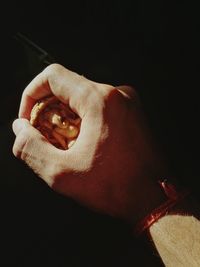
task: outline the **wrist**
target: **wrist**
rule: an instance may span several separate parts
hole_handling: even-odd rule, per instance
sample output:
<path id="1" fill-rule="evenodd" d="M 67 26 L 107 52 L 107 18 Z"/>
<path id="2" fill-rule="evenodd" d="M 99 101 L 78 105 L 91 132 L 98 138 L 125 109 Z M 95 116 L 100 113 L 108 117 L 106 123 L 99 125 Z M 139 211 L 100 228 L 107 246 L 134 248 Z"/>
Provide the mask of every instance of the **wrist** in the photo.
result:
<path id="1" fill-rule="evenodd" d="M 162 260 L 163 264 L 167 266 L 200 266 L 200 260 L 199 256 L 200 246 L 199 238 L 200 232 L 200 226 L 199 217 L 200 219 L 199 205 L 198 201 L 191 194 L 186 197 L 180 201 L 175 206 L 170 209 L 168 213 L 163 216 L 157 221 L 151 225 L 145 235 L 143 235 L 143 242 L 145 240 L 151 250 L 153 249 L 155 255 L 157 254 Z"/>
<path id="2" fill-rule="evenodd" d="M 183 189 L 177 186 L 178 185 L 170 180 L 164 179 L 162 180 L 157 181 L 157 185 L 159 185 L 159 190 L 157 187 L 157 191 L 151 191 L 155 194 L 149 203 L 146 207 L 146 212 L 143 216 L 139 216 L 139 219 L 134 225 L 133 231 L 136 236 L 143 234 L 147 229 L 148 231 L 150 227 L 161 218 L 173 210 L 175 213 L 175 210 L 180 210 L 180 204 L 181 206 L 181 210 L 183 204 L 180 203 L 190 194 L 189 190 Z M 144 207 L 143 210 L 144 212 Z"/>
<path id="3" fill-rule="evenodd" d="M 150 179 L 147 181 L 142 183 L 141 189 L 138 193 L 138 197 L 135 197 L 135 202 L 136 206 L 134 210 L 134 216 L 131 217 L 132 221 L 131 220 L 132 225 L 135 225 L 143 219 L 148 214 L 162 203 L 166 201 L 167 199 L 165 195 L 161 189 L 159 184 L 156 180 Z"/>

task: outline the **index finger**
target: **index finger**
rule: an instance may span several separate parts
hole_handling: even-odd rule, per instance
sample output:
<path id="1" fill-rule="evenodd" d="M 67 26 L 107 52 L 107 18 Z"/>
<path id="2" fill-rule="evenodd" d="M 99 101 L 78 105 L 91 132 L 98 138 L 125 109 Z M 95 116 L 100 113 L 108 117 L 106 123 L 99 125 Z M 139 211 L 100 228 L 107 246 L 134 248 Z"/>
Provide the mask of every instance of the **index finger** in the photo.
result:
<path id="1" fill-rule="evenodd" d="M 52 64 L 47 67 L 30 82 L 23 92 L 19 110 L 19 117 L 22 118 L 30 119 L 30 114 L 33 106 L 38 100 L 42 98 L 53 94 L 54 95 L 63 102 L 67 104 L 82 117 L 86 111 L 87 106 L 85 102 L 87 97 L 90 93 L 92 87 L 94 87 L 96 83 L 95 83 L 76 73 L 67 69 L 61 65 L 57 64 Z"/>

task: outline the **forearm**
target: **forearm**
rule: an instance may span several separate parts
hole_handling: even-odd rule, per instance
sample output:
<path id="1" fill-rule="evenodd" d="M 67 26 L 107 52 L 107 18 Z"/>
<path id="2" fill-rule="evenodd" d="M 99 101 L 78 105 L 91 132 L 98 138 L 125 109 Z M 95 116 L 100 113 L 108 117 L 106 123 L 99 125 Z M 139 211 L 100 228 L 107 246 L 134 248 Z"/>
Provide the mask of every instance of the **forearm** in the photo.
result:
<path id="1" fill-rule="evenodd" d="M 155 249 L 161 258 L 165 266 L 200 266 L 200 226 L 198 204 L 193 198 L 187 197 L 167 214 L 159 219 L 157 222 L 153 223 L 145 234 L 149 241 L 149 244 L 153 250 Z"/>

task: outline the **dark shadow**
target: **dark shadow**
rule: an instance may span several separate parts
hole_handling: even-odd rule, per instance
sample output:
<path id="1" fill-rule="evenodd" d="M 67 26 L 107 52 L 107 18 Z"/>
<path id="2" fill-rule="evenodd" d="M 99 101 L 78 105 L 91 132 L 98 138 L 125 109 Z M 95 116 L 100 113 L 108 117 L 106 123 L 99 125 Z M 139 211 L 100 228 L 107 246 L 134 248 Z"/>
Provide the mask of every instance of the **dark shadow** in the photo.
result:
<path id="1" fill-rule="evenodd" d="M 1 241 L 4 248 L 1 266 L 40 266 L 44 267 L 77 266 L 150 266 L 149 262 L 160 265 L 158 258 L 141 243 L 136 242 L 130 235 L 129 230 L 122 222 L 89 211 L 70 200 L 59 195 L 51 190 L 26 166 L 12 155 L 12 146 L 15 139 L 11 128 L 12 122 L 17 116 L 21 95 L 25 87 L 35 75 L 41 71 L 48 63 L 38 58 L 38 52 L 26 47 L 14 38 L 19 32 L 35 43 L 50 54 L 55 61 L 95 81 L 116 85 L 129 84 L 135 87 L 139 94 L 152 129 L 169 162 L 171 168 L 181 183 L 191 187 L 198 200 L 200 184 L 199 180 L 198 139 L 197 131 L 199 118 L 198 108 L 199 104 L 198 96 L 199 74 L 196 66 L 199 61 L 199 39 L 196 28 L 199 21 L 197 10 L 191 3 L 171 4 L 164 1 L 110 1 L 68 1 L 66 6 L 52 4 L 37 6 L 33 1 L 23 6 L 19 4 L 13 6 L 14 13 L 6 9 L 8 16 L 6 21 L 7 25 L 1 47 L 3 72 L 1 76 L 0 135 L 0 150 L 2 213 Z M 143 258 L 143 250 L 146 251 L 147 258 Z"/>

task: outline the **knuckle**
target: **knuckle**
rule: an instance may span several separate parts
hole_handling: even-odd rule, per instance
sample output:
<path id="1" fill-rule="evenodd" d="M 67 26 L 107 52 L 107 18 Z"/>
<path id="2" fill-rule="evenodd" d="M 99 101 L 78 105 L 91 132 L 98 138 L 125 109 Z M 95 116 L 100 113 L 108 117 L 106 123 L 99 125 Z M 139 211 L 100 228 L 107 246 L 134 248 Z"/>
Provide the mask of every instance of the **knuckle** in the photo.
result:
<path id="1" fill-rule="evenodd" d="M 48 76 L 50 76 L 54 75 L 54 74 L 59 72 L 60 71 L 64 69 L 64 68 L 61 64 L 55 63 L 53 63 L 51 64 L 45 68 L 43 72 Z"/>
<path id="2" fill-rule="evenodd" d="M 111 97 L 117 97 L 119 95 L 118 92 L 115 87 L 111 86 L 107 87 L 106 88 L 106 96 L 111 99 L 113 98 Z"/>
<path id="3" fill-rule="evenodd" d="M 140 99 L 139 101 L 139 95 L 135 88 L 132 86 L 128 85 L 124 85 L 122 86 L 117 86 L 116 88 L 120 93 L 126 97 L 127 97 L 133 101 L 137 103 L 139 103 Z"/>
<path id="4" fill-rule="evenodd" d="M 20 158 L 20 154 L 19 149 L 16 143 L 16 140 L 13 146 L 12 151 L 15 157 Z"/>
<path id="5" fill-rule="evenodd" d="M 21 158 L 22 160 L 22 155 L 25 149 L 25 147 L 28 141 L 29 137 L 28 133 L 25 129 L 24 131 L 21 131 L 19 135 L 17 137 L 14 144 L 13 149 L 13 153 L 17 158 Z"/>
<path id="6" fill-rule="evenodd" d="M 107 84 L 95 83 L 96 87 L 100 93 L 104 96 L 107 96 L 116 90 L 114 86 Z"/>
<path id="7" fill-rule="evenodd" d="M 91 98 L 93 98 L 93 100 L 92 102 L 96 104 L 97 102 L 99 103 L 101 99 L 104 103 L 109 102 L 109 104 L 112 100 L 113 99 L 120 97 L 120 93 L 116 90 L 114 86 L 106 84 L 99 84 L 95 83 L 97 84 L 92 85 L 92 90 L 90 90 Z"/>
<path id="8" fill-rule="evenodd" d="M 105 98 L 109 103 L 110 104 L 115 103 L 119 103 L 124 100 L 123 99 L 123 98 L 120 92 L 117 90 L 116 89 L 114 86 L 113 88 L 111 88 L 108 90 L 107 91 L 106 98 Z"/>
<path id="9" fill-rule="evenodd" d="M 13 149 L 13 154 L 18 158 L 22 159 L 23 161 L 27 161 L 27 157 L 28 158 L 30 153 L 29 149 L 31 146 L 32 141 L 33 143 L 34 137 L 27 131 L 29 130 L 24 129 L 24 130 L 20 132 L 20 133 L 17 137 L 14 144 Z"/>

